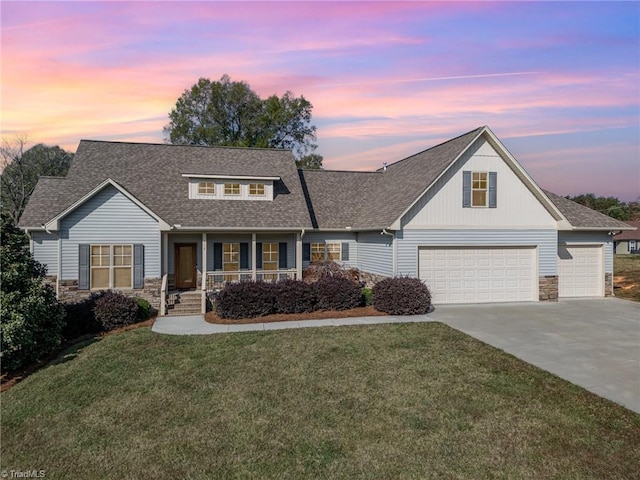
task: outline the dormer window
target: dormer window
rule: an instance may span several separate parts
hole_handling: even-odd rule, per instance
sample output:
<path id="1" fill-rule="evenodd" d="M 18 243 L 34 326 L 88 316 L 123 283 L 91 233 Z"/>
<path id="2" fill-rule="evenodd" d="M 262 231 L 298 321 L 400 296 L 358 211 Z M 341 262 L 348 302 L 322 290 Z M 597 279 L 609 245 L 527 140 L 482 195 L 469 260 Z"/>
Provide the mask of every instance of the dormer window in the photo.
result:
<path id="1" fill-rule="evenodd" d="M 263 183 L 250 183 L 249 186 L 249 195 L 252 196 L 264 196 L 265 194 L 265 184 Z"/>
<path id="2" fill-rule="evenodd" d="M 215 183 L 213 182 L 205 181 L 202 181 L 198 182 L 198 194 L 201 195 L 215 195 Z"/>
<path id="3" fill-rule="evenodd" d="M 224 194 L 227 195 L 240 195 L 240 184 L 238 183 L 225 183 L 224 186 Z"/>

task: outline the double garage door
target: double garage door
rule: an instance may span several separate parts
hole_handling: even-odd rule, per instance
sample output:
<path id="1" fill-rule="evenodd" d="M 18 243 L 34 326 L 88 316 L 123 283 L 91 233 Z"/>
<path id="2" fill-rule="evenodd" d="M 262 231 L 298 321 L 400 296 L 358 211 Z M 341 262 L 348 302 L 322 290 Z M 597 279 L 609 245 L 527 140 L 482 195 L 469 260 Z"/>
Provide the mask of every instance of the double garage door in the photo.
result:
<path id="1" fill-rule="evenodd" d="M 538 300 L 537 256 L 535 247 L 487 247 L 479 248 L 457 247 L 423 247 L 419 249 L 419 275 L 429 288 L 432 294 L 433 304 L 484 303 L 534 301 Z M 587 297 L 604 296 L 603 277 L 602 247 L 595 245 L 558 245 L 558 297 Z"/>
<path id="2" fill-rule="evenodd" d="M 425 247 L 419 249 L 419 275 L 429 288 L 432 294 L 433 304 L 462 303 L 480 303 L 538 301 L 538 284 L 536 247 L 487 247 L 479 248 L 457 247 L 453 248 Z"/>

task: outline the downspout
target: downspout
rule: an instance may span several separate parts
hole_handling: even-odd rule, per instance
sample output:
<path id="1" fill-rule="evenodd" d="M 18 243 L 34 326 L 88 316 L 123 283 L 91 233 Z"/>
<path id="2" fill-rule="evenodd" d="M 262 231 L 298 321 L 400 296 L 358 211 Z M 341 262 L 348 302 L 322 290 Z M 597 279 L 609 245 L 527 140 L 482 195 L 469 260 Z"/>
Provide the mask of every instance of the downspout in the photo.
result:
<path id="1" fill-rule="evenodd" d="M 384 227 L 381 232 L 381 235 L 386 235 L 391 237 L 392 241 L 392 276 L 395 277 L 397 276 L 397 246 L 395 234 L 387 231 Z"/>

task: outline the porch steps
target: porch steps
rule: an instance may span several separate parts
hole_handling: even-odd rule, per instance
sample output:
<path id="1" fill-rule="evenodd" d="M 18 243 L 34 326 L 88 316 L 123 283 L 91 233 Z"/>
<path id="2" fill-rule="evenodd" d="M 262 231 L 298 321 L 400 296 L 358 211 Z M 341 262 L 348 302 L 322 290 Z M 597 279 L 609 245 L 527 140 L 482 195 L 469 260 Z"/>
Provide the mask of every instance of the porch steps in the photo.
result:
<path id="1" fill-rule="evenodd" d="M 189 315 L 202 314 L 201 307 L 202 297 L 200 291 L 187 291 L 185 292 L 178 292 L 170 293 L 167 297 L 167 306 L 166 315 L 168 316 Z"/>

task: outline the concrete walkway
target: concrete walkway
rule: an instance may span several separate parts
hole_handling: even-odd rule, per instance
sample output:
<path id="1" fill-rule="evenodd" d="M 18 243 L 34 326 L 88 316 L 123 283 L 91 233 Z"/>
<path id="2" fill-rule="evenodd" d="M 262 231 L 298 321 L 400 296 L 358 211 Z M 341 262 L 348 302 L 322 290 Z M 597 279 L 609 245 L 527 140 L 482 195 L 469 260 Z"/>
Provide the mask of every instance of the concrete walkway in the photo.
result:
<path id="1" fill-rule="evenodd" d="M 428 315 L 401 317 L 388 316 L 231 325 L 215 325 L 205 322 L 203 316 L 159 317 L 152 327 L 153 332 L 178 335 L 189 335 L 273 330 L 310 327 L 439 321 L 571 382 L 640 413 L 640 303 L 610 298 L 563 300 L 556 303 L 530 303 L 440 306 Z"/>

